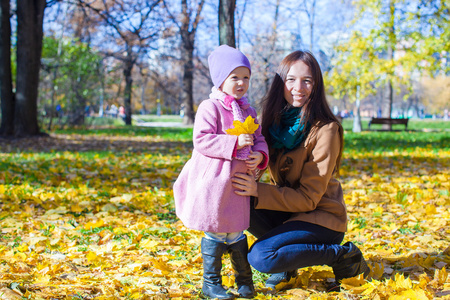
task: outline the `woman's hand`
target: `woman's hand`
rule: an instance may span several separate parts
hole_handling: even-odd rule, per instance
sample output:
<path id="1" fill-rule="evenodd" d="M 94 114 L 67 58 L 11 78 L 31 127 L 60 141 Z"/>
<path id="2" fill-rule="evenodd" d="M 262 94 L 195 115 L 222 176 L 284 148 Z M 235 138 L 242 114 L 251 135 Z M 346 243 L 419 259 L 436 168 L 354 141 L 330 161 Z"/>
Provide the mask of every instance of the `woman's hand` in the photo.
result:
<path id="1" fill-rule="evenodd" d="M 252 134 L 240 134 L 238 137 L 237 149 L 240 149 L 246 146 L 251 146 L 255 143 L 253 143 L 253 139 L 254 139 Z"/>
<path id="2" fill-rule="evenodd" d="M 261 152 L 257 151 L 255 152 L 251 152 L 248 157 L 249 158 L 246 162 L 246 164 L 249 170 L 255 170 L 260 163 L 261 163 L 264 158 L 263 154 Z"/>
<path id="3" fill-rule="evenodd" d="M 246 173 L 236 173 L 233 178 L 232 176 L 231 182 L 232 180 L 232 186 L 236 189 L 235 192 L 237 195 L 246 196 L 253 196 L 258 197 L 257 184 L 253 175 L 250 171 Z"/>

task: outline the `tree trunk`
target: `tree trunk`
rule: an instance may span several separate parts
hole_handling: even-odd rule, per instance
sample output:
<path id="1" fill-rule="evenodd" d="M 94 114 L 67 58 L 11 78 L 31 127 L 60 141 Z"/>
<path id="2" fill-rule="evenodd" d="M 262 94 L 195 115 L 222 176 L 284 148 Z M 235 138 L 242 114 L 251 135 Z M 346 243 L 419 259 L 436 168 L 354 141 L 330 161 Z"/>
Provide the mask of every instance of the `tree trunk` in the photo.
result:
<path id="1" fill-rule="evenodd" d="M 103 63 L 102 64 L 100 68 L 101 72 L 100 79 L 100 85 L 101 83 L 100 90 L 100 97 L 99 110 L 99 114 L 98 112 L 99 117 L 103 117 L 104 115 L 104 106 L 103 108 L 104 102 L 105 87 L 104 80 Z"/>
<path id="2" fill-rule="evenodd" d="M 204 0 L 200 0 L 198 4 L 195 16 L 192 16 L 188 9 L 187 0 L 181 0 L 183 20 L 180 29 L 180 33 L 182 40 L 181 55 L 183 63 L 183 81 L 182 96 L 184 107 L 184 113 L 183 124 L 189 125 L 194 123 L 195 116 L 193 96 L 194 64 L 193 59 L 193 55 L 196 31 L 200 20 L 200 15 L 204 4 Z"/>
<path id="3" fill-rule="evenodd" d="M 383 102 L 382 107 L 382 117 L 385 118 L 391 118 L 392 111 L 393 95 L 393 88 L 391 80 L 388 80 L 385 85 L 385 90 Z M 388 130 L 392 130 L 392 125 L 390 124 L 383 124 L 381 129 Z"/>
<path id="4" fill-rule="evenodd" d="M 356 98 L 355 106 L 354 110 L 353 125 L 352 131 L 355 132 L 361 132 L 362 130 L 361 120 L 360 109 L 360 97 L 359 86 L 357 87 Z"/>
<path id="5" fill-rule="evenodd" d="M 305 11 L 308 17 L 308 21 L 310 30 L 310 45 L 309 49 L 312 53 L 313 52 L 314 46 L 314 34 L 315 16 L 315 12 L 316 14 L 315 8 L 316 4 L 316 0 L 314 0 L 312 1 L 310 9 L 308 9 L 307 1 L 306 0 L 302 3 L 304 3 Z"/>
<path id="6" fill-rule="evenodd" d="M 385 95 L 382 110 L 382 117 L 387 118 L 391 118 L 392 113 L 393 95 L 394 92 L 393 89 L 392 81 L 389 80 L 386 84 L 385 87 Z"/>
<path id="7" fill-rule="evenodd" d="M 124 97 L 125 119 L 125 124 L 127 125 L 131 125 L 132 115 L 131 105 L 132 87 L 133 80 L 132 75 L 132 71 L 134 64 L 131 57 L 132 53 L 129 53 L 128 59 L 124 62 L 125 64 L 123 72 L 124 73 L 125 83 Z"/>
<path id="8" fill-rule="evenodd" d="M 20 136 L 39 135 L 40 131 L 37 118 L 37 105 L 39 78 L 41 51 L 42 52 L 43 24 L 44 11 L 46 4 L 46 0 L 23 0 L 18 2 L 17 9 L 17 20 L 18 26 L 17 33 L 17 70 L 14 125 L 15 136 L 22 137 Z"/>
<path id="9" fill-rule="evenodd" d="M 186 35 L 186 39 L 189 39 L 189 43 L 185 41 L 181 51 L 182 53 L 182 61 L 184 62 L 183 69 L 183 88 L 182 97 L 184 105 L 184 115 L 183 122 L 186 126 L 194 123 L 195 114 L 193 104 L 193 80 L 194 74 L 193 53 L 194 49 L 193 45 L 193 41 L 190 41 L 192 35 L 188 33 Z"/>
<path id="10" fill-rule="evenodd" d="M 14 96 L 12 90 L 11 60 L 11 35 L 10 12 L 10 1 L 2 1 L 0 5 L 0 86 L 0 90 L 1 108 L 2 116 L 0 130 L 0 135 L 12 135 L 14 130 Z"/>
<path id="11" fill-rule="evenodd" d="M 277 0 L 276 3 L 274 16 L 272 28 L 272 34 L 269 38 L 270 44 L 267 45 L 270 50 L 269 55 L 264 58 L 264 62 L 265 90 L 265 94 L 267 94 L 269 90 L 272 81 L 273 75 L 273 71 L 271 67 L 273 58 L 277 52 L 278 30 L 278 22 L 280 14 L 278 13 L 280 12 L 281 0 Z"/>
<path id="12" fill-rule="evenodd" d="M 235 10 L 236 0 L 219 0 L 219 12 L 218 16 L 219 20 L 219 44 L 221 45 L 225 44 L 232 47 L 236 47 L 234 18 L 234 14 Z"/>
<path id="13" fill-rule="evenodd" d="M 385 89 L 386 89 L 384 100 L 382 107 L 382 117 L 387 118 L 391 118 L 392 113 L 393 99 L 393 84 L 392 79 L 394 76 L 395 70 L 388 70 L 388 79 L 386 83 Z M 395 5 L 391 0 L 389 4 L 390 12 L 390 24 L 388 28 L 389 35 L 388 39 L 387 52 L 387 60 L 392 61 L 394 57 L 394 47 L 396 43 L 395 30 L 394 24 L 395 16 Z M 381 127 L 386 130 L 392 130 L 392 124 L 386 124 Z"/>
<path id="14" fill-rule="evenodd" d="M 141 114 L 147 114 L 146 103 L 145 104 L 146 97 L 145 93 L 148 81 L 148 76 L 145 75 L 141 68 L 142 83 L 141 88 L 141 106 L 142 104 Z"/>
<path id="15" fill-rule="evenodd" d="M 47 129 L 48 130 L 50 131 L 51 129 L 54 115 L 56 115 L 55 104 L 56 90 L 57 90 L 56 86 L 57 72 L 57 68 L 55 65 L 53 72 L 52 83 L 51 102 L 49 112 L 50 110 L 49 119 L 50 117 Z"/>
<path id="16" fill-rule="evenodd" d="M 75 100 L 72 106 L 72 111 L 69 115 L 70 117 L 69 124 L 76 126 L 80 126 L 85 124 L 85 120 L 86 108 L 87 102 L 85 97 L 81 94 L 82 88 L 81 79 L 79 75 L 75 83 L 72 85 L 75 92 Z"/>

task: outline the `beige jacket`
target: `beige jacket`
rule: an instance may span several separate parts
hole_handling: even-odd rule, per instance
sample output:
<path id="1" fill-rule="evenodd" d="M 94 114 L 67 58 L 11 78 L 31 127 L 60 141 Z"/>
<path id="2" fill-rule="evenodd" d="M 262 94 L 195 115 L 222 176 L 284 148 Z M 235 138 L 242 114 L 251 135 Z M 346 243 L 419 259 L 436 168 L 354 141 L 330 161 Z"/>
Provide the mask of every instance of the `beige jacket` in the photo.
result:
<path id="1" fill-rule="evenodd" d="M 304 143 L 297 148 L 284 154 L 280 152 L 275 160 L 270 159 L 269 170 L 272 184 L 258 182 L 258 198 L 255 202 L 255 208 L 283 211 L 294 213 L 288 221 L 303 221 L 320 225 L 339 232 L 345 232 L 347 228 L 347 213 L 340 182 L 334 178 L 336 163 L 339 153 L 340 145 L 339 128 L 337 123 L 331 123 L 319 128 L 312 128 Z"/>

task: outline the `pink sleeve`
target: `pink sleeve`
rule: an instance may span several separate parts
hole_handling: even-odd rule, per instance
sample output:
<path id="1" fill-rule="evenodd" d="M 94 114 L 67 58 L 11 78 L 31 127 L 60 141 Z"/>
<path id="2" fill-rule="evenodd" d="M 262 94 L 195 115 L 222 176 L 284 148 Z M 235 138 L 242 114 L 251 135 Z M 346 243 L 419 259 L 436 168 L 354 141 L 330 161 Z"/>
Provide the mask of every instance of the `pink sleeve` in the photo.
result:
<path id="1" fill-rule="evenodd" d="M 259 151 L 264 157 L 262 161 L 258 166 L 258 169 L 263 170 L 267 168 L 268 163 L 269 159 L 268 161 L 268 156 L 265 152 L 261 151 Z"/>
<path id="2" fill-rule="evenodd" d="M 193 140 L 194 148 L 200 153 L 205 156 L 213 158 L 220 158 L 230 160 L 232 160 L 232 155 L 234 151 L 237 140 L 237 136 L 230 135 L 218 132 L 217 121 L 219 112 L 215 106 L 211 101 L 205 100 L 200 105 L 196 114 L 193 132 Z"/>
<path id="3" fill-rule="evenodd" d="M 234 159 L 237 155 L 237 146 L 238 140 L 236 140 L 236 142 L 233 152 L 232 156 Z"/>

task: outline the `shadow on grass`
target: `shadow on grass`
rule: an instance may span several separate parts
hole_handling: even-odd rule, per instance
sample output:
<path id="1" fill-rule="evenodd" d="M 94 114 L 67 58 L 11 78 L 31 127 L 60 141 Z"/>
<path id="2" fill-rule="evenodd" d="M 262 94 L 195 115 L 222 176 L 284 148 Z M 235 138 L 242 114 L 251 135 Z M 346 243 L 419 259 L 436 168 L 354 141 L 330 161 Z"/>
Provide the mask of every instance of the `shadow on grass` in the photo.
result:
<path id="1" fill-rule="evenodd" d="M 105 135 L 97 132 L 86 133 L 78 132 L 75 134 L 53 134 L 47 137 L 38 137 L 10 140 L 0 139 L 0 153 L 13 153 L 20 152 L 43 153 L 66 152 L 98 152 L 96 153 L 109 152 L 119 153 L 121 152 L 156 153 L 167 154 L 176 151 L 189 153 L 192 148 L 192 144 L 191 140 L 192 132 L 186 132 L 186 129 L 166 129 L 160 132 L 164 135 L 158 135 L 158 130 L 145 131 L 148 133 L 152 132 L 154 134 L 143 134 L 144 131 L 136 134 L 131 135 L 118 131 L 107 130 Z"/>
<path id="2" fill-rule="evenodd" d="M 130 126 L 124 126 L 122 127 L 102 127 L 86 129 L 76 129 L 58 130 L 54 133 L 63 134 L 95 135 L 122 136 L 159 136 L 171 139 L 178 138 L 192 138 L 192 127 L 152 127 Z"/>
<path id="3" fill-rule="evenodd" d="M 158 151 L 165 154 L 175 149 L 183 149 L 189 152 L 192 150 L 192 128 L 148 127 L 119 127 L 88 129 L 78 129 L 53 132 L 49 137 L 40 137 L 12 140 L 0 139 L 0 151 L 4 153 L 17 152 L 50 152 L 63 151 L 94 152 L 103 151 L 116 152 L 125 151 L 151 153 Z M 395 151 L 413 151 L 418 148 L 437 149 L 450 149 L 450 132 L 428 132 L 410 131 L 388 132 L 369 132 L 355 133 L 346 131 L 344 135 L 345 140 L 344 151 L 372 152 Z"/>

